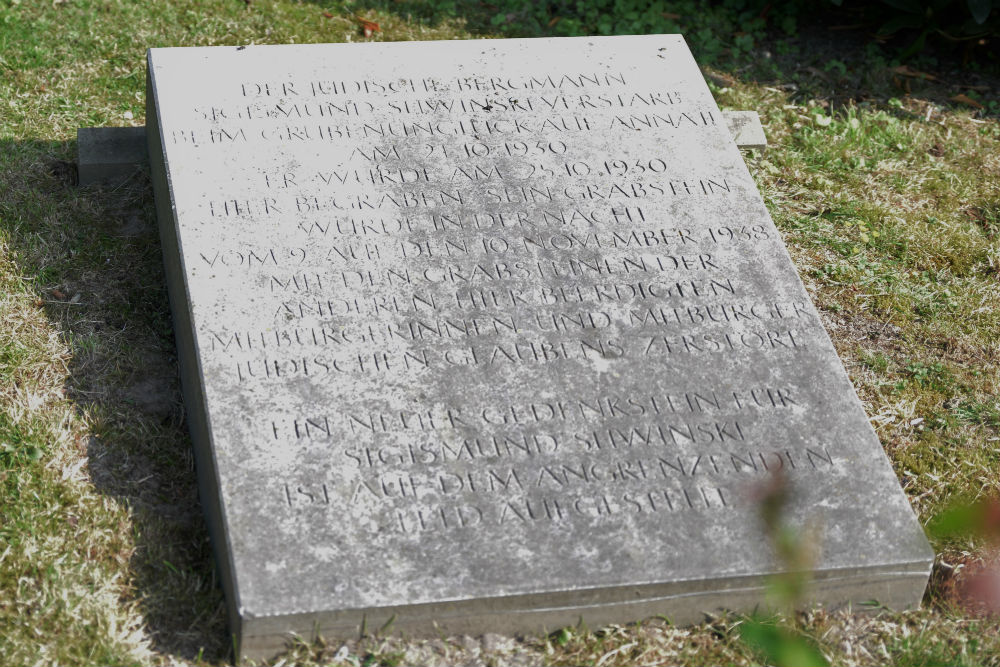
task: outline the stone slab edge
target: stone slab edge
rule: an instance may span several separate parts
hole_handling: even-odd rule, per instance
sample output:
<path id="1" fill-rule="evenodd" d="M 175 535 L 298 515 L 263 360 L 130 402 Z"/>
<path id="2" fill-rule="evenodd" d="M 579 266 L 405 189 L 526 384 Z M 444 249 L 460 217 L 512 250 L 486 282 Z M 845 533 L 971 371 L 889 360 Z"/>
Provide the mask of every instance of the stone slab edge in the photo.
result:
<path id="1" fill-rule="evenodd" d="M 235 569 L 219 490 L 220 486 L 203 386 L 203 376 L 200 358 L 197 353 L 183 253 L 180 249 L 176 211 L 168 176 L 167 162 L 157 109 L 150 56 L 147 50 L 146 100 L 147 104 L 147 130 L 143 133 L 147 142 L 153 188 L 173 325 L 177 348 L 186 417 L 195 455 L 200 500 L 208 528 L 226 602 L 230 634 L 237 639 L 242 636 L 243 611 L 234 577 Z"/>
<path id="2" fill-rule="evenodd" d="M 511 635 L 545 632 L 582 623 L 591 628 L 621 622 L 622 615 L 637 619 L 666 616 L 674 625 L 691 625 L 728 611 L 746 612 L 761 611 L 759 603 L 770 589 L 771 575 L 723 579 L 681 581 L 654 585 L 568 591 L 555 594 L 535 594 L 476 601 L 474 610 L 464 601 L 390 607 L 374 610 L 343 610 L 317 615 L 313 613 L 303 614 L 315 625 L 313 635 L 304 639 L 315 640 L 320 634 L 329 640 L 363 636 L 364 631 L 386 627 L 389 633 L 405 636 L 480 635 L 484 630 Z M 910 595 L 906 591 L 922 590 L 931 569 L 923 560 L 879 568 L 854 568 L 844 571 L 824 571 L 809 582 L 809 597 L 821 607 L 832 611 L 850 606 L 842 600 L 872 601 L 861 610 L 912 609 L 919 605 L 921 595 Z M 282 629 L 289 625 L 290 616 L 273 617 L 247 617 L 242 621 L 244 633 L 240 640 L 240 653 L 243 658 L 269 659 L 285 650 L 292 635 Z"/>
<path id="3" fill-rule="evenodd" d="M 148 137 L 145 126 L 135 127 L 113 127 L 79 128 L 77 132 L 79 185 L 86 186 L 125 180 L 149 160 L 152 151 L 147 152 Z M 766 150 L 767 142 L 759 115 L 756 111 L 722 111 L 728 129 L 740 149 Z M 147 121 L 151 126 L 156 123 L 147 110 Z"/>

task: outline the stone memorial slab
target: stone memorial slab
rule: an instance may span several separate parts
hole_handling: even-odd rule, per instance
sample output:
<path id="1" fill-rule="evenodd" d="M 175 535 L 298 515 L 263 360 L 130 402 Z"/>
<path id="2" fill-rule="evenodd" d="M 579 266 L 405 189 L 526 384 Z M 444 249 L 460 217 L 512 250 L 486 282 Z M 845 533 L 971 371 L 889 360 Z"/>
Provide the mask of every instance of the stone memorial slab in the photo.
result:
<path id="1" fill-rule="evenodd" d="M 764 531 L 755 494 L 780 470 L 792 496 L 784 520 L 816 537 L 811 602 L 833 606 L 875 600 L 896 608 L 919 604 L 933 555 L 695 62 L 679 35 L 598 38 L 152 49 L 149 54 L 148 137 L 169 287 L 201 490 L 241 656 L 264 656 L 279 650 L 289 635 L 344 637 L 385 625 L 410 634 L 542 631 L 583 621 L 591 627 L 663 614 L 682 624 L 719 609 L 750 610 L 763 601 L 767 577 L 781 570 Z"/>

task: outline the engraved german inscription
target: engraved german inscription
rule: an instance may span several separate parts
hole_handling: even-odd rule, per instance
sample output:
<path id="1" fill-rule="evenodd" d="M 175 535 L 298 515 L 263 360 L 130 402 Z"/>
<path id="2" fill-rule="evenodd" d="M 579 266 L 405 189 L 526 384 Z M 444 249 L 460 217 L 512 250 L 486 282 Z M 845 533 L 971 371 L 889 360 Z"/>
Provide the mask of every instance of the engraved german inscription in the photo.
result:
<path id="1" fill-rule="evenodd" d="M 532 632 L 585 621 L 592 627 L 661 613 L 685 623 L 724 608 L 747 612 L 766 602 L 761 582 L 778 568 L 758 514 L 761 487 L 785 484 L 789 527 L 818 526 L 815 601 L 835 605 L 879 599 L 901 607 L 917 603 L 931 558 L 926 542 L 698 67 L 679 35 L 550 39 L 151 49 L 147 135 L 187 408 L 203 498 L 241 657 L 269 658 L 289 634 L 343 638 L 374 622 L 412 633 Z"/>

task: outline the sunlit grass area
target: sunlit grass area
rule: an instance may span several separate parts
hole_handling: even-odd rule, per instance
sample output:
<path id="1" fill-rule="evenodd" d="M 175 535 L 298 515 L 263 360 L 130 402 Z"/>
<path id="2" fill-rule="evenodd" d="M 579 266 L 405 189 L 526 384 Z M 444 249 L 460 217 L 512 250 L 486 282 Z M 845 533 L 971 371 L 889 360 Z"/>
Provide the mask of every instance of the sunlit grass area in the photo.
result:
<path id="1" fill-rule="evenodd" d="M 161 46 L 493 37 L 489 5 L 459 3 L 451 14 L 432 2 L 361 3 L 282 0 L 0 0 L 0 654 L 3 664 L 218 664 L 231 659 L 222 602 L 198 499 L 179 388 L 174 346 L 148 177 L 140 171 L 115 188 L 73 186 L 76 127 L 144 124 L 145 48 Z M 899 79 L 892 57 L 872 50 L 817 51 L 786 36 L 772 54 L 728 34 L 720 36 L 703 26 L 688 35 L 694 51 L 713 63 L 707 77 L 722 108 L 759 110 L 771 147 L 745 157 L 914 508 L 924 523 L 952 504 L 1000 494 L 1000 128 L 980 79 L 972 92 L 984 107 L 947 101 L 965 85 L 947 77 Z M 407 664 L 774 664 L 766 644 L 743 640 L 747 619 L 732 615 L 682 629 L 661 618 L 622 628 L 566 628 L 546 636 L 419 639 L 374 635 L 348 643 L 299 643 L 273 662 L 346 665 Z M 1000 625 L 963 603 L 963 575 L 991 556 L 987 539 L 970 533 L 933 537 L 938 563 L 922 610 L 902 613 L 879 611 L 791 614 L 768 622 L 815 647 L 830 664 L 1000 665 Z M 367 38 L 358 19 L 379 24 Z"/>

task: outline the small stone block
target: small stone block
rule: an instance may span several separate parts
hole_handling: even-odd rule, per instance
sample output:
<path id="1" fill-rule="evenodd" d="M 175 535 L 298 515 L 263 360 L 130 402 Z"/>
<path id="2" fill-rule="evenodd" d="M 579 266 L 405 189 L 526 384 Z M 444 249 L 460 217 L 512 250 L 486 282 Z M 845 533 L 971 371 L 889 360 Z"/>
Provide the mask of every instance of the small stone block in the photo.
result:
<path id="1" fill-rule="evenodd" d="M 145 127 L 103 127 L 78 129 L 78 163 L 79 185 L 84 186 L 106 183 L 122 182 L 148 161 L 146 144 Z"/>
<path id="2" fill-rule="evenodd" d="M 767 140 L 758 113 L 754 111 L 723 111 L 723 116 L 730 132 L 739 148 L 763 150 L 767 148 Z"/>

